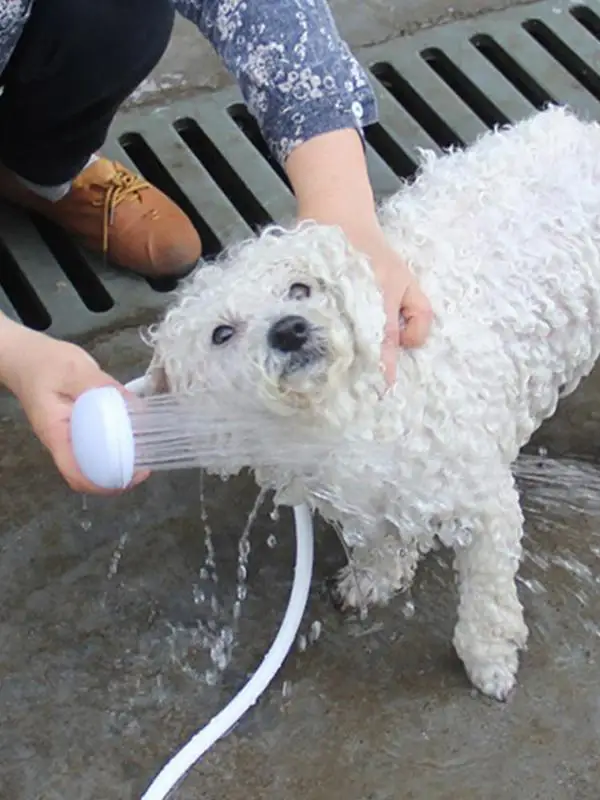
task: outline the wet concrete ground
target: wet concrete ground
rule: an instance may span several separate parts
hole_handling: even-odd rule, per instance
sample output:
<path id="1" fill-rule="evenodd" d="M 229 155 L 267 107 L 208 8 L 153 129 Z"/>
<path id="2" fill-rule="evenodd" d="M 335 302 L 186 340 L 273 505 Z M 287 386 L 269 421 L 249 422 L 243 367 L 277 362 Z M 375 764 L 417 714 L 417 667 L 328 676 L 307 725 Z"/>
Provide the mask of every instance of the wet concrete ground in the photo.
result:
<path id="1" fill-rule="evenodd" d="M 213 620 L 230 625 L 236 583 L 237 543 L 257 493 L 250 479 L 206 482 L 207 515 L 216 538 L 219 613 L 210 611 L 210 583 L 198 578 L 205 557 L 197 472 L 155 476 L 132 494 L 115 499 L 80 499 L 63 487 L 8 399 L 0 401 L 0 643 L 0 797 L 14 800 L 113 800 L 138 797 L 164 761 L 238 690 L 273 639 L 287 600 L 292 573 L 293 543 L 290 513 L 274 523 L 266 505 L 253 531 L 247 594 L 232 662 L 214 686 L 204 676 L 213 666 L 198 629 Z M 489 800 L 597 800 L 599 780 L 600 699 L 598 669 L 600 661 L 600 472 L 593 466 L 545 459 L 526 461 L 522 485 L 528 520 L 527 556 L 522 569 L 521 591 L 532 633 L 517 692 L 508 705 L 495 704 L 472 691 L 449 644 L 455 616 L 455 595 L 446 553 L 435 553 L 423 566 L 409 604 L 404 597 L 362 622 L 339 615 L 331 606 L 324 583 L 344 559 L 333 532 L 319 527 L 314 584 L 303 626 L 305 636 L 316 619 L 323 625 L 319 641 L 292 653 L 266 695 L 229 737 L 213 748 L 174 796 L 180 800 L 204 799 L 373 800 Z M 91 351 L 123 381 L 142 371 L 146 354 L 133 330 L 99 340 Z M 196 602 L 204 589 L 208 601 Z"/>
<path id="2" fill-rule="evenodd" d="M 303 651 L 294 650 L 266 695 L 229 737 L 215 746 L 174 795 L 177 800 L 339 800 L 598 800 L 600 779 L 600 471 L 565 457 L 598 458 L 600 375 L 599 370 L 539 434 L 536 443 L 562 459 L 525 462 L 521 484 L 527 516 L 527 554 L 521 573 L 521 593 L 532 633 L 515 696 L 502 706 L 473 693 L 449 644 L 455 616 L 455 592 L 446 554 L 436 553 L 423 565 L 409 604 L 404 597 L 362 622 L 339 615 L 330 604 L 324 582 L 345 559 L 333 532 L 319 527 L 313 591 L 303 625 L 305 636 L 316 619 L 323 625 L 320 639 Z M 88 499 L 87 506 L 63 486 L 9 398 L 0 396 L 0 794 L 1 800 L 136 800 L 163 763 L 242 686 L 274 637 L 289 595 L 294 555 L 290 513 L 272 522 L 267 505 L 253 529 L 248 588 L 232 661 L 214 686 L 204 676 L 213 666 L 198 626 L 230 624 L 236 586 L 237 543 L 257 493 L 249 478 L 206 482 L 207 510 L 217 549 L 219 613 L 198 598 L 212 586 L 199 578 L 205 557 L 197 472 L 155 476 L 145 485 L 121 499 Z M 368 44 L 448 15 L 484 10 L 488 2 L 455 2 L 453 12 L 435 0 L 418 5 L 370 0 L 359 7 L 341 0 L 332 4 L 352 45 Z M 220 86 L 225 79 L 209 52 L 183 24 L 156 75 L 159 91 L 173 90 L 179 72 L 190 85 Z M 124 381 L 144 371 L 147 355 L 132 328 L 87 343 L 91 351 L 110 372 Z M 152 99 L 152 87 L 145 86 L 138 99 Z"/>

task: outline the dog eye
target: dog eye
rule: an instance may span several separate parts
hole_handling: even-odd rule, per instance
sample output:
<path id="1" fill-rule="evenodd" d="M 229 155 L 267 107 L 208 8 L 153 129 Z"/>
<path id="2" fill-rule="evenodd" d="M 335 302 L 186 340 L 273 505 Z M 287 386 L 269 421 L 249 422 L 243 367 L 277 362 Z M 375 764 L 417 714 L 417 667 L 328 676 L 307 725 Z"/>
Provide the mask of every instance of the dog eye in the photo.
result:
<path id="1" fill-rule="evenodd" d="M 212 337 L 212 343 L 217 346 L 225 343 L 233 337 L 235 331 L 233 327 L 229 325 L 220 325 L 213 330 Z"/>
<path id="2" fill-rule="evenodd" d="M 289 290 L 289 299 L 295 300 L 299 300 L 306 299 L 310 297 L 311 291 L 310 287 L 305 284 L 297 282 L 292 284 Z"/>

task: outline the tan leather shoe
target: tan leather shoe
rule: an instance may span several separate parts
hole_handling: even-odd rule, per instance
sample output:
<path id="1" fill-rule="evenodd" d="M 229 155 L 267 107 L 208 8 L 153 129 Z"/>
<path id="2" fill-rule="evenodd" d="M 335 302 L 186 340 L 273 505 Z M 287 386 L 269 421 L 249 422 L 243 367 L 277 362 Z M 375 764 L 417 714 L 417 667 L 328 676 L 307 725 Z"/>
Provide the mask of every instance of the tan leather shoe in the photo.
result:
<path id="1" fill-rule="evenodd" d="M 201 255 L 202 248 L 199 236 L 189 219 L 179 207 L 160 191 L 142 178 L 128 170 L 120 163 L 98 158 L 75 179 L 68 194 L 57 202 L 48 201 L 28 189 L 9 171 L 0 166 L 0 198 L 27 209 L 35 211 L 54 222 L 71 234 L 90 250 L 104 254 L 110 262 L 145 276 L 154 278 L 184 275 L 193 268 Z"/>

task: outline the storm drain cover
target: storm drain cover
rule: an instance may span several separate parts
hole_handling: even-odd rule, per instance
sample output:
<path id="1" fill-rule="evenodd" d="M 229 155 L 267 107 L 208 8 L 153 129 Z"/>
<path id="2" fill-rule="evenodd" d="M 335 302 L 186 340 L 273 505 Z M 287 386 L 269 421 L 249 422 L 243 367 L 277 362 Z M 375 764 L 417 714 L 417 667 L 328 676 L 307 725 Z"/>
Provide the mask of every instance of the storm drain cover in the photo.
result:
<path id="1" fill-rule="evenodd" d="M 422 149 L 441 151 L 451 145 L 464 146 L 486 129 L 517 120 L 552 102 L 566 103 L 587 118 L 600 119 L 600 0 L 577 5 L 550 0 L 432 29 L 357 53 L 372 74 L 380 106 L 380 122 L 367 130 L 369 168 L 378 197 L 386 196 L 414 174 Z M 294 216 L 293 196 L 284 174 L 269 156 L 255 124 L 242 103 L 237 88 L 175 102 L 164 108 L 137 109 L 122 113 L 115 122 L 105 153 L 138 170 L 185 209 L 203 239 L 205 257 L 213 257 L 226 245 L 273 221 L 284 221 Z M 0 309 L 30 326 L 67 339 L 151 318 L 164 306 L 169 285 L 157 285 L 115 270 L 80 248 L 51 224 L 0 206 Z"/>

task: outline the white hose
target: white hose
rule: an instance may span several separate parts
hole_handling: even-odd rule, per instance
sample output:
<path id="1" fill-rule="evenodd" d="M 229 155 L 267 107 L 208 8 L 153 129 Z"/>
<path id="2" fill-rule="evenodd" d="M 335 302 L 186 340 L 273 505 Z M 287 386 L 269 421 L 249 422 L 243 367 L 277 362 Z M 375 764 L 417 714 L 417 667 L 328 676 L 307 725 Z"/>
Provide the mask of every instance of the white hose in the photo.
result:
<path id="1" fill-rule="evenodd" d="M 309 594 L 312 576 L 314 541 L 312 518 L 309 508 L 304 504 L 293 508 L 296 533 L 296 557 L 293 584 L 287 608 L 280 628 L 271 646 L 257 670 L 239 693 L 205 726 L 190 739 L 161 770 L 143 795 L 141 800 L 166 800 L 171 791 L 176 787 L 195 763 L 222 737 L 239 721 L 246 711 L 254 705 L 276 675 L 292 647 L 302 620 Z M 144 377 L 128 383 L 126 388 L 138 393 L 145 385 Z"/>
<path id="2" fill-rule="evenodd" d="M 313 553 L 313 531 L 311 515 L 307 505 L 294 507 L 296 530 L 296 561 L 293 585 L 284 619 L 275 639 L 256 672 L 244 687 L 221 712 L 216 715 L 208 724 L 192 737 L 184 747 L 166 764 L 143 795 L 141 800 L 164 800 L 202 755 L 237 723 L 246 711 L 254 705 L 278 671 L 294 643 L 302 618 L 308 597 L 312 575 Z"/>

